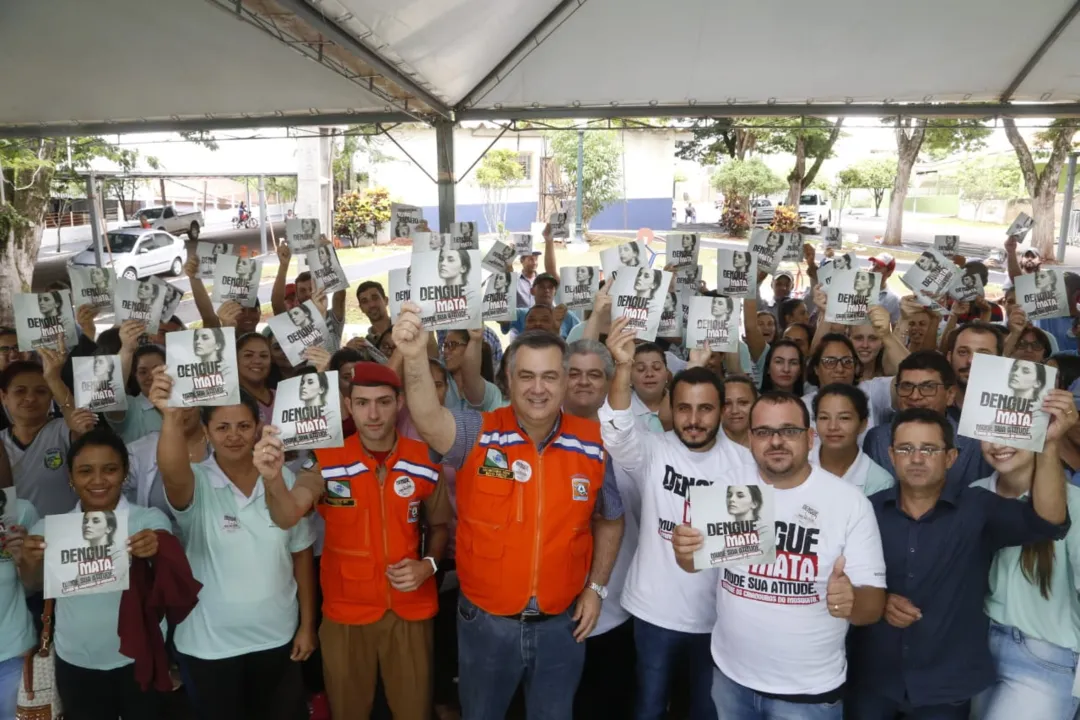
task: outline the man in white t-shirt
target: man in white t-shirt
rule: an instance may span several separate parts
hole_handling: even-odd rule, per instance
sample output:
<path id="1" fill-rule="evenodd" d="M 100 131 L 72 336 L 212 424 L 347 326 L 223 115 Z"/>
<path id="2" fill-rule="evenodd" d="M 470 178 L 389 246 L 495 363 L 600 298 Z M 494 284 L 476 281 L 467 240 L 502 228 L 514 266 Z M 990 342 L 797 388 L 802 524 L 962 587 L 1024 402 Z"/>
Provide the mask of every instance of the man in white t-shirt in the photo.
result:
<path id="1" fill-rule="evenodd" d="M 849 625 L 868 625 L 881 618 L 885 601 L 885 567 L 877 522 L 869 501 L 855 488 L 807 461 L 813 434 L 805 405 L 792 394 L 773 392 L 762 394 L 751 411 L 751 449 L 757 466 L 724 474 L 730 484 L 769 485 L 774 488 L 776 561 L 772 564 L 729 567 L 700 573 L 718 583 L 715 625 L 712 632 L 712 657 L 715 664 L 712 694 L 719 717 L 743 720 L 781 720 L 789 718 L 840 720 L 843 716 L 843 692 L 847 669 L 845 639 Z M 694 573 L 693 552 L 705 545 L 702 533 L 685 524 L 675 528 L 672 543 L 679 566 Z"/>
<path id="2" fill-rule="evenodd" d="M 615 464 L 622 467 L 640 495 L 641 503 L 637 550 L 630 565 L 620 603 L 634 618 L 638 692 L 634 717 L 659 720 L 666 715 L 676 668 L 684 661 L 688 669 L 689 717 L 706 720 L 717 717 L 711 694 L 710 634 L 716 622 L 716 580 L 708 575 L 688 575 L 680 570 L 670 551 L 671 534 L 677 525 L 686 521 L 691 485 L 711 485 L 721 467 L 733 469 L 742 462 L 731 443 L 719 431 L 724 398 L 723 383 L 717 375 L 704 367 L 686 369 L 675 376 L 670 386 L 673 429 L 663 434 L 644 431 L 633 413 L 631 383 L 632 367 L 641 355 L 635 356 L 635 333 L 626 330 L 627 318 L 615 319 L 606 342 L 617 367 L 607 403 L 600 413 L 602 438 Z"/>

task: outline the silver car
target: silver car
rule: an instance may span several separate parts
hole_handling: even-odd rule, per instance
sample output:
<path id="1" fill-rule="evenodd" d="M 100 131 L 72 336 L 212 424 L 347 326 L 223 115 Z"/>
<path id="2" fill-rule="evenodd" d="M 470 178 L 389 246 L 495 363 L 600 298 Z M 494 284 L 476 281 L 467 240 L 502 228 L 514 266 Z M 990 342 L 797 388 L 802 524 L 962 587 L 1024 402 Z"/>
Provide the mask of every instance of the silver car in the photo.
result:
<path id="1" fill-rule="evenodd" d="M 181 239 L 169 233 L 151 228 L 121 228 L 107 232 L 108 245 L 104 247 L 106 264 L 110 262 L 109 253 L 111 249 L 111 261 L 118 275 L 130 279 L 137 279 L 166 272 L 174 276 L 181 275 L 186 254 L 185 244 Z M 92 246 L 70 258 L 67 265 L 80 267 L 97 266 L 95 254 Z"/>

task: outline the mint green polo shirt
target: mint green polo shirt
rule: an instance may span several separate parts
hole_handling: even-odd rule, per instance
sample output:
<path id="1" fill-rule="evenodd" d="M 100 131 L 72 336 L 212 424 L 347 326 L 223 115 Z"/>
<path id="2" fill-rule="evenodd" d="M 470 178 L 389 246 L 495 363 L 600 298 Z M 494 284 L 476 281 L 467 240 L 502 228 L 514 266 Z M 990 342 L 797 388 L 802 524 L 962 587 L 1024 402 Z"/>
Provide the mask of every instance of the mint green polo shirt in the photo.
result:
<path id="1" fill-rule="evenodd" d="M 484 397 L 480 405 L 476 406 L 471 405 L 458 388 L 452 376 L 446 373 L 447 389 L 444 406 L 453 411 L 472 409 L 482 412 L 490 412 L 504 405 L 504 401 L 501 391 L 492 383 L 485 380 L 485 390 Z"/>
<path id="2" fill-rule="evenodd" d="M 250 497 L 246 497 L 234 486 L 212 457 L 201 464 L 192 464 L 195 486 L 192 504 L 184 510 L 173 509 L 183 543 L 195 578 L 203 584 L 198 604 L 190 615 L 175 629 L 175 645 L 181 653 L 205 660 L 221 659 L 279 647 L 292 641 L 298 626 L 298 602 L 292 555 L 312 547 L 316 538 L 310 520 L 306 518 L 289 530 L 282 530 L 272 522 L 266 502 L 263 480 L 259 477 Z M 287 468 L 282 469 L 286 485 L 291 488 L 295 483 L 295 475 Z"/>
<path id="3" fill-rule="evenodd" d="M 128 406 L 121 419 L 114 419 L 115 413 L 106 413 L 106 420 L 116 433 L 127 443 L 133 442 L 153 432 L 161 432 L 163 420 L 161 413 L 156 409 L 145 395 L 141 394 L 134 398 L 129 398 Z"/>
<path id="4" fill-rule="evenodd" d="M 122 591 L 56 599 L 54 646 L 59 657 L 69 664 L 86 669 L 107 671 L 133 664 L 134 660 L 121 654 L 118 622 Z M 146 529 L 171 532 L 171 525 L 164 513 L 154 508 L 144 508 L 130 503 L 122 496 L 116 509 L 128 511 L 128 537 Z M 43 535 L 45 530 L 44 520 L 39 520 L 31 530 L 30 535 Z M 161 625 L 163 633 L 168 629 L 164 619 Z M 82 512 L 80 503 L 71 512 Z"/>
<path id="5" fill-rule="evenodd" d="M 19 579 L 15 565 L 10 555 L 0 550 L 0 662 L 22 655 L 36 645 L 36 636 L 31 615 L 26 605 L 24 588 Z M 13 515 L 15 523 L 29 530 L 37 525 L 40 518 L 32 503 L 26 500 L 18 499 L 16 503 L 15 511 Z"/>
<path id="6" fill-rule="evenodd" d="M 1020 563 L 1022 547 L 1006 547 L 997 552 L 991 566 L 989 581 L 990 592 L 986 599 L 985 610 L 989 617 L 1000 624 L 1017 628 L 1027 635 L 1080 653 L 1080 601 L 1077 594 L 1080 589 L 1080 524 L 1074 523 L 1064 539 L 1054 542 L 1054 558 L 1048 599 L 1041 595 L 1038 584 L 1030 582 L 1024 577 Z M 1067 505 L 1070 518 L 1080 518 L 1080 488 L 1067 483 Z M 996 493 L 997 473 L 972 484 Z M 1028 499 L 1030 495 L 1025 494 L 1021 499 Z"/>

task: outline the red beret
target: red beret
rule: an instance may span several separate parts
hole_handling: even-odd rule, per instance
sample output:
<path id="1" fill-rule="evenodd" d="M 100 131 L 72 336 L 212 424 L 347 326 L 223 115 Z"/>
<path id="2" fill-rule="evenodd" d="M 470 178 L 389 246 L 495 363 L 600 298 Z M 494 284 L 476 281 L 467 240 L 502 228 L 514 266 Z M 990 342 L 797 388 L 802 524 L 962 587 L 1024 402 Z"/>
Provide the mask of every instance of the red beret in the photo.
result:
<path id="1" fill-rule="evenodd" d="M 351 385 L 372 386 L 388 386 L 398 390 L 402 389 L 401 380 L 394 370 L 384 365 L 375 362 L 363 361 L 355 363 L 351 381 Z"/>

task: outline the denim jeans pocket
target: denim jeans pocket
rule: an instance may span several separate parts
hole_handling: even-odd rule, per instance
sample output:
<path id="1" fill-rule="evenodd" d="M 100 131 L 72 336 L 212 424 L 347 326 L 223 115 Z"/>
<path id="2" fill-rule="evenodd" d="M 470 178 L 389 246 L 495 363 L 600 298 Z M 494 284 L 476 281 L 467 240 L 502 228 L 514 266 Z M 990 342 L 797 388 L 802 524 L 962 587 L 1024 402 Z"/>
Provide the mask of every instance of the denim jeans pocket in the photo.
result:
<path id="1" fill-rule="evenodd" d="M 1019 642 L 1021 651 L 1027 659 L 1048 670 L 1064 674 L 1072 675 L 1075 671 L 1077 663 L 1077 654 L 1067 648 L 1060 647 L 1034 638 L 1025 637 Z"/>
<path id="2" fill-rule="evenodd" d="M 458 615 L 460 619 L 466 622 L 471 622 L 476 619 L 480 611 L 479 608 L 466 599 L 463 594 L 459 596 L 458 607 Z"/>

